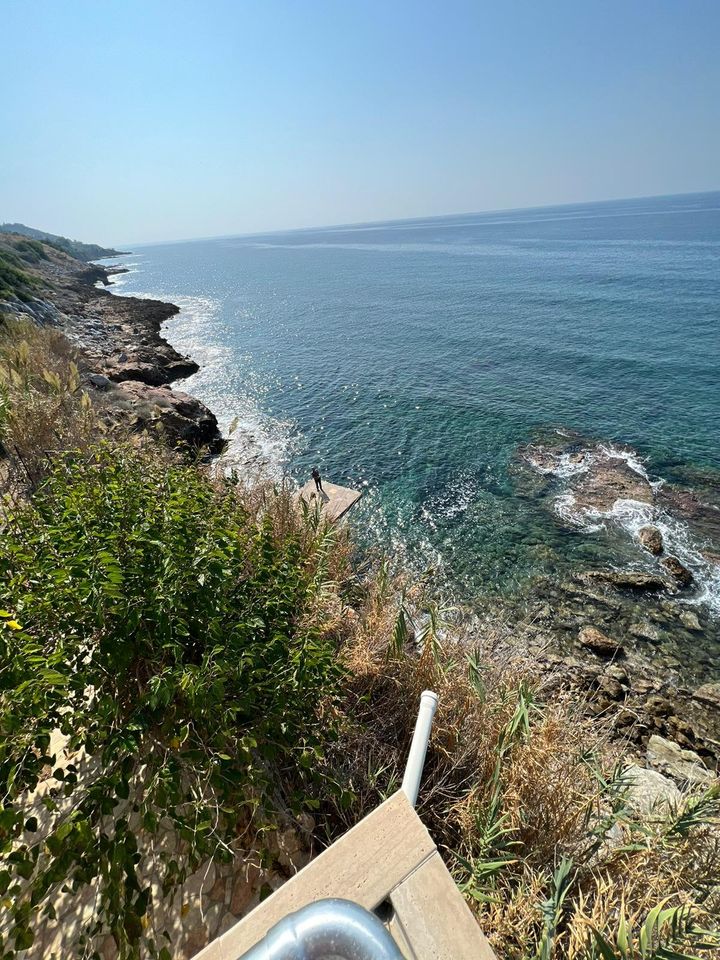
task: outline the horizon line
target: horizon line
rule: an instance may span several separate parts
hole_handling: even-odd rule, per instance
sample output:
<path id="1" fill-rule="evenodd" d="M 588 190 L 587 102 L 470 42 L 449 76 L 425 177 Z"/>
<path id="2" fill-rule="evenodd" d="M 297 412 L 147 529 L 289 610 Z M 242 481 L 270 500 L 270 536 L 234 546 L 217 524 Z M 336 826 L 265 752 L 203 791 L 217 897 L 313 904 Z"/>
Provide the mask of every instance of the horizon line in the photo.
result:
<path id="1" fill-rule="evenodd" d="M 143 247 L 231 239 L 243 239 L 313 231 L 355 229 L 362 227 L 379 227 L 392 224 L 409 223 L 446 219 L 451 217 L 480 216 L 555 209 L 567 207 L 599 205 L 616 202 L 628 202 L 636 200 L 668 199 L 720 193 L 720 187 L 708 190 L 700 190 L 677 193 L 614 197 L 596 200 L 574 201 L 533 205 L 524 207 L 505 207 L 482 210 L 470 210 L 461 212 L 365 221 L 356 221 L 245 232 L 195 236 L 173 239 L 112 243 L 113 247 L 134 246 Z M 130 255 L 133 250 L 121 255 Z"/>

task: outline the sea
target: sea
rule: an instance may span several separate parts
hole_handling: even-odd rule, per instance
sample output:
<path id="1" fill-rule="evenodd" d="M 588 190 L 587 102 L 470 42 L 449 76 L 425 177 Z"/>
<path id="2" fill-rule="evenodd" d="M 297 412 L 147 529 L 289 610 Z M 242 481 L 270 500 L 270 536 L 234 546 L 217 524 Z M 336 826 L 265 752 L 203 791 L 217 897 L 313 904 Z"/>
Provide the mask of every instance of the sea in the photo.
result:
<path id="1" fill-rule="evenodd" d="M 658 484 L 676 484 L 720 516 L 720 192 L 340 226 L 139 246 L 121 261 L 129 272 L 114 277 L 113 292 L 171 300 L 182 309 L 164 328 L 170 343 L 199 362 L 199 372 L 177 386 L 206 402 L 231 440 L 227 463 L 303 483 L 315 465 L 327 479 L 365 492 L 349 518 L 362 545 L 387 552 L 398 565 L 434 579 L 451 597 L 472 605 L 490 597 L 518 595 L 530 582 L 594 566 L 655 570 L 657 563 L 636 541 L 647 508 L 632 502 L 593 523 L 568 516 L 562 464 L 549 485 L 528 481 L 519 453 L 526 445 L 569 436 L 592 452 L 600 443 Z M 720 618 L 720 550 L 712 529 L 655 513 L 674 553 L 696 574 L 696 588 L 685 598 L 707 622 Z"/>

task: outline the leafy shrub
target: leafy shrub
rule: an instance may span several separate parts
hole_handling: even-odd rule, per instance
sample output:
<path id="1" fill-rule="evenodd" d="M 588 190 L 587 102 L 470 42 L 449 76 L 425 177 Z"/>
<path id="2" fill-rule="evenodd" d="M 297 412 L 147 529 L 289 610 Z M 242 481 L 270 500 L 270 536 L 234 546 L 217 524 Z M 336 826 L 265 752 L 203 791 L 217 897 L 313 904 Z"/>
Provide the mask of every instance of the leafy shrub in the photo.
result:
<path id="1" fill-rule="evenodd" d="M 167 857 L 165 887 L 170 891 L 203 857 L 228 857 L 241 818 L 253 814 L 259 823 L 286 805 L 299 811 L 307 800 L 304 786 L 330 733 L 320 707 L 335 694 L 338 677 L 331 582 L 342 576 L 342 559 L 328 559 L 329 531 L 321 524 L 301 521 L 286 490 L 245 493 L 228 482 L 211 480 L 197 468 L 129 447 L 99 446 L 89 456 L 60 458 L 29 505 L 6 511 L 0 549 L 1 618 L 0 721 L 0 781 L 5 799 L 0 815 L 1 888 L 12 904 L 12 931 L 3 944 L 5 957 L 32 941 L 31 910 L 54 916 L 53 898 L 61 886 L 97 885 L 99 906 L 87 936 L 110 929 L 123 956 L 136 956 L 152 895 L 138 873 L 140 836 L 171 826 L 184 843 L 185 859 Z M 25 820 L 27 799 L 58 762 L 56 730 L 66 739 L 65 751 L 86 758 L 54 771 L 56 781 L 43 802 L 52 819 L 45 832 Z"/>

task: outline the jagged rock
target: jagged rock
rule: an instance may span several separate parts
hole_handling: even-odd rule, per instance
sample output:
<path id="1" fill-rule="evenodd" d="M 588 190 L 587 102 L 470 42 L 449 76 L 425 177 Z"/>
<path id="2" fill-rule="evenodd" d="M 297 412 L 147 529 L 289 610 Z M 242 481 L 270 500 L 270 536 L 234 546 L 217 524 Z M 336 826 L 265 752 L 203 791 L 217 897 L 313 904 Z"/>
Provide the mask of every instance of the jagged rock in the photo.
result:
<path id="1" fill-rule="evenodd" d="M 679 745 L 659 735 L 652 735 L 649 739 L 646 752 L 647 759 L 650 764 L 677 779 L 693 786 L 708 785 L 713 782 L 714 776 L 705 766 L 699 755 L 692 750 L 684 749 Z"/>
<path id="2" fill-rule="evenodd" d="M 611 664 L 606 667 L 604 672 L 607 676 L 611 677 L 624 686 L 624 687 L 629 688 L 630 684 L 630 680 L 625 669 L 617 664 Z"/>
<path id="3" fill-rule="evenodd" d="M 642 546 L 655 556 L 660 555 L 663 550 L 663 539 L 661 531 L 657 527 L 651 526 L 644 526 L 638 532 L 638 538 Z"/>
<path id="4" fill-rule="evenodd" d="M 623 700 L 626 694 L 626 690 L 622 684 L 615 678 L 606 674 L 600 674 L 596 680 L 598 688 L 607 700 L 612 701 L 618 701 Z"/>
<path id="5" fill-rule="evenodd" d="M 591 626 L 587 626 L 582 628 L 579 634 L 578 640 L 581 645 L 599 654 L 606 656 L 611 656 L 623 653 L 622 645 L 596 628 Z"/>
<path id="6" fill-rule="evenodd" d="M 207 446 L 216 452 L 221 444 L 216 419 L 210 410 L 194 397 L 179 391 L 173 391 L 168 387 L 153 387 L 134 381 L 125 381 L 118 385 L 111 399 L 117 409 L 127 411 L 132 417 L 137 429 L 160 428 L 171 445 L 180 444 L 191 447 Z"/>
<path id="7" fill-rule="evenodd" d="M 107 390 L 112 386 L 112 382 L 105 374 L 93 373 L 88 375 L 87 379 L 94 387 L 100 390 Z"/>
<path id="8" fill-rule="evenodd" d="M 171 360 L 162 364 L 158 363 L 158 359 L 164 359 L 160 353 L 151 360 L 128 359 L 124 362 L 113 363 L 108 369 L 109 376 L 114 381 L 119 383 L 128 380 L 138 381 L 153 386 L 159 386 L 191 375 L 199 369 L 197 364 L 193 361 L 187 360 Z"/>
<path id="9" fill-rule="evenodd" d="M 646 768 L 633 764 L 626 768 L 626 775 L 629 785 L 627 800 L 627 806 L 634 813 L 645 815 L 653 811 L 663 814 L 677 807 L 681 800 L 681 795 L 680 791 L 674 782 L 657 771 Z"/>
<path id="10" fill-rule="evenodd" d="M 669 736 L 682 747 L 692 750 L 695 745 L 697 736 L 696 728 L 686 720 L 674 714 L 668 717 L 666 723 L 666 730 Z"/>
<path id="11" fill-rule="evenodd" d="M 696 613 L 688 610 L 689 611 L 683 611 L 680 615 L 680 620 L 684 627 L 690 631 L 699 632 L 703 629 Z"/>
<path id="12" fill-rule="evenodd" d="M 662 565 L 679 584 L 684 587 L 689 587 L 693 582 L 693 576 L 689 569 L 682 564 L 675 556 L 665 557 L 660 561 Z"/>
<path id="13" fill-rule="evenodd" d="M 648 714 L 652 716 L 661 718 L 670 716 L 674 709 L 672 702 L 665 697 L 658 695 L 650 695 L 645 702 L 645 709 Z"/>
<path id="14" fill-rule="evenodd" d="M 628 632 L 635 637 L 655 643 L 661 641 L 660 633 L 656 627 L 648 623 L 633 623 L 628 627 Z"/>
<path id="15" fill-rule="evenodd" d="M 672 586 L 665 578 L 659 575 L 635 571 L 596 570 L 598 571 L 588 571 L 579 575 L 580 578 L 594 582 L 607 583 L 617 588 L 648 592 L 655 592 L 668 589 Z"/>
<path id="16" fill-rule="evenodd" d="M 720 709 L 720 682 L 710 682 L 702 685 L 695 690 L 692 695 L 693 699 Z"/>

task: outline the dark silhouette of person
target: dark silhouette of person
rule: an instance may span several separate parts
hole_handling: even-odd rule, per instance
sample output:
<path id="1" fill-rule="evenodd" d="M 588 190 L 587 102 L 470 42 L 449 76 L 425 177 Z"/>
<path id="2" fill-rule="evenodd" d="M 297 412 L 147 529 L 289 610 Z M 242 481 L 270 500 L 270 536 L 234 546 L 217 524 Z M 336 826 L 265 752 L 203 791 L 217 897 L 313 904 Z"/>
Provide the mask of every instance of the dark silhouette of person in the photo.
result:
<path id="1" fill-rule="evenodd" d="M 317 468 L 313 468 L 311 475 L 315 482 L 316 490 L 324 493 L 321 476 Z"/>

